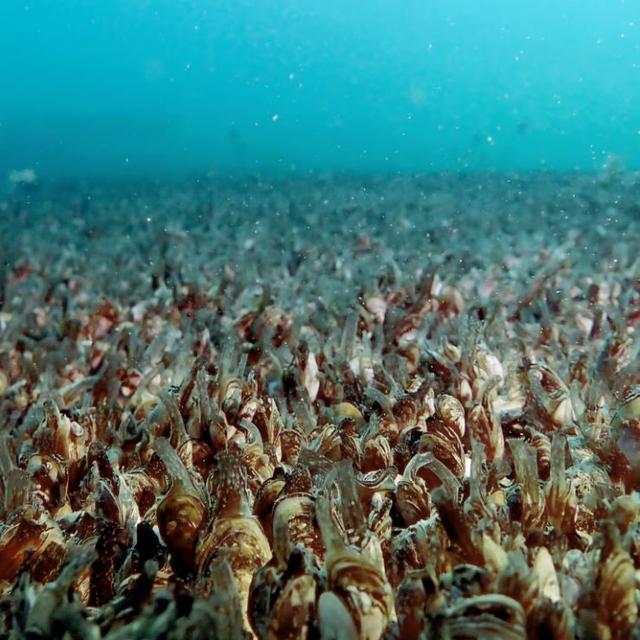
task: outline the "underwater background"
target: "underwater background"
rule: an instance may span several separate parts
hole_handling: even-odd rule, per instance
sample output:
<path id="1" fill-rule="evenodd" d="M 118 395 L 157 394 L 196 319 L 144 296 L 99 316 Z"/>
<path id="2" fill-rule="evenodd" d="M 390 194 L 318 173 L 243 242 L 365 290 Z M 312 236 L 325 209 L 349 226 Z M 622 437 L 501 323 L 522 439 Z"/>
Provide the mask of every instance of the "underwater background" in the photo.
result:
<path id="1" fill-rule="evenodd" d="M 640 0 L 0 0 L 0 637 L 108 640 L 416 640 L 448 638 L 622 640 L 640 635 Z"/>
<path id="2" fill-rule="evenodd" d="M 176 177 L 194 173 L 270 175 L 324 171 L 392 173 L 396 172 L 477 171 L 597 170 L 613 154 L 628 168 L 640 168 L 640 7 L 637 2 L 620 0 L 545 0 L 515 2 L 508 0 L 325 0 L 318 2 L 299 0 L 205 0 L 176 2 L 168 0 L 6 0 L 0 4 L 0 174 L 29 166 L 41 177 Z"/>

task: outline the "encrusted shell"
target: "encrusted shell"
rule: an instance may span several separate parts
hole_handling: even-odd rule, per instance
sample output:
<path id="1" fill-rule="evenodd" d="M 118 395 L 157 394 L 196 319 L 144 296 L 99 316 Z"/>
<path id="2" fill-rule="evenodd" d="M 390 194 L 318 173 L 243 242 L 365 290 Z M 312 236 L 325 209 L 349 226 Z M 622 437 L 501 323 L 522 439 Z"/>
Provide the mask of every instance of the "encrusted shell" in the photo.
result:
<path id="1" fill-rule="evenodd" d="M 464 438 L 466 428 L 464 408 L 458 399 L 448 394 L 439 394 L 436 398 L 435 402 L 436 406 L 436 415 L 441 421 L 449 427 L 455 430 L 460 438 Z"/>
<path id="2" fill-rule="evenodd" d="M 501 638 L 507 640 L 526 639 L 526 616 L 520 604 L 514 599 L 498 594 L 488 594 L 465 599 L 458 604 L 445 610 L 435 626 L 441 637 L 458 638 L 476 637 L 487 638 Z"/>
<path id="3" fill-rule="evenodd" d="M 200 497 L 187 490 L 182 483 L 177 482 L 157 507 L 156 514 L 159 529 L 163 540 L 169 549 L 176 567 L 183 571 L 191 571 L 195 566 L 195 552 L 201 530 L 207 516 L 207 510 Z"/>
<path id="4" fill-rule="evenodd" d="M 540 364 L 530 364 L 527 369 L 527 376 L 531 391 L 533 402 L 538 410 L 548 421 L 552 427 L 559 428 L 575 422 L 576 416 L 568 388 L 556 372 L 546 365 Z"/>
<path id="5" fill-rule="evenodd" d="M 635 571 L 632 560 L 626 552 L 619 550 L 612 553 L 601 567 L 598 582 L 598 602 L 599 624 L 608 630 L 612 637 L 624 637 L 629 635 L 638 618 L 638 606 L 636 597 L 635 576 Z"/>

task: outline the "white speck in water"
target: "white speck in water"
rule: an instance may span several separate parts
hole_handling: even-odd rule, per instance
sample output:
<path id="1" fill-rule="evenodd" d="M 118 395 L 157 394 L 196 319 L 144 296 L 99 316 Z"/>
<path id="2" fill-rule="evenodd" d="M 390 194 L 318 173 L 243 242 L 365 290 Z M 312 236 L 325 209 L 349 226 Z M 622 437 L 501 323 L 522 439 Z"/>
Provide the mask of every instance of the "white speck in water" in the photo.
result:
<path id="1" fill-rule="evenodd" d="M 272 119 L 273 122 L 277 122 L 279 119 L 279 114 L 275 113 L 277 114 L 273 114 L 271 119 Z"/>

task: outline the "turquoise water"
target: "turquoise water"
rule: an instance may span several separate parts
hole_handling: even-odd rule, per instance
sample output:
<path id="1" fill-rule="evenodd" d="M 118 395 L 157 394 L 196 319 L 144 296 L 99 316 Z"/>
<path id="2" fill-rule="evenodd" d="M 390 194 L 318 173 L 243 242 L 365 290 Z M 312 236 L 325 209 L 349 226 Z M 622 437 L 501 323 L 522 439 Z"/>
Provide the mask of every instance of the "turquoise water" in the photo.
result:
<path id="1" fill-rule="evenodd" d="M 279 0 L 205 0 L 182 2 L 163 0 L 4 0 L 0 5 L 0 174 L 28 167 L 45 177 L 179 176 L 191 173 L 282 173 L 316 171 L 376 172 L 598 170 L 610 155 L 618 156 L 627 168 L 640 168 L 640 2 L 616 0 L 442 0 Z"/>

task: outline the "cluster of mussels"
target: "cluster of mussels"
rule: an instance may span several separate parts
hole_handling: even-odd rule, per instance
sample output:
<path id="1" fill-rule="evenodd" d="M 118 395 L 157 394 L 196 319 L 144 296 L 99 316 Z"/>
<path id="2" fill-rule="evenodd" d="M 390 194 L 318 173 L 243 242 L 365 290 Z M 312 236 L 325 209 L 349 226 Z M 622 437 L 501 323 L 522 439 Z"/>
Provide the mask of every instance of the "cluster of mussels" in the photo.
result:
<path id="1" fill-rule="evenodd" d="M 0 348 L 0 632 L 13 638 L 309 638 L 374 640 L 380 638 L 628 638 L 640 633 L 637 590 L 640 572 L 640 373 L 634 329 L 640 316 L 640 288 L 632 256 L 596 281 L 593 268 L 567 263 L 566 254 L 524 252 L 494 268 L 479 263 L 454 281 L 440 263 L 408 276 L 384 274 L 360 289 L 348 306 L 337 302 L 333 320 L 321 320 L 330 300 L 312 303 L 291 286 L 289 307 L 268 281 L 312 281 L 314 256 L 273 265 L 254 296 L 240 266 L 225 265 L 216 279 L 190 279 L 175 267 L 153 276 L 145 299 L 127 305 L 125 296 L 97 299 L 98 282 L 82 276 L 82 259 L 63 251 L 55 277 L 37 261 L 17 261 L 4 274 Z M 375 241 L 361 234 L 349 248 L 354 262 L 377 251 Z M 176 232 L 164 232 L 166 255 L 189 240 Z M 338 275 L 352 268 L 344 256 L 332 256 Z"/>

